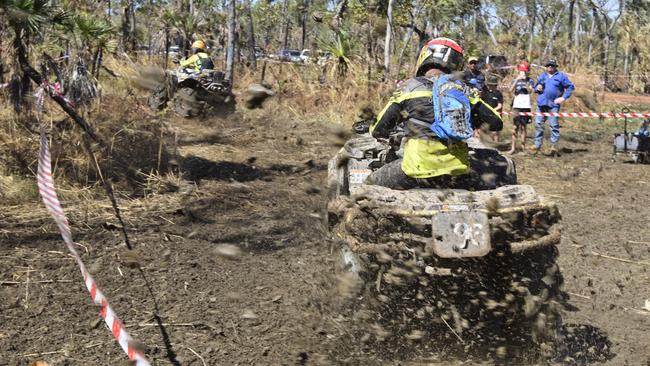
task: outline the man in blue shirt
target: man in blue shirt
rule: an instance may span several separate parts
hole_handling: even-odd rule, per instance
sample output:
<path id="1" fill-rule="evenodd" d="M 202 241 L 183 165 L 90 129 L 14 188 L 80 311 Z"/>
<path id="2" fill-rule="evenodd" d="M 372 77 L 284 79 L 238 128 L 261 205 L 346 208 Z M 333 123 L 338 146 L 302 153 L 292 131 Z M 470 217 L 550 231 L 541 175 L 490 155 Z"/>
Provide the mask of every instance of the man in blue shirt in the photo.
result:
<path id="1" fill-rule="evenodd" d="M 535 85 L 535 91 L 538 95 L 537 100 L 537 112 L 549 112 L 554 113 L 559 112 L 561 104 L 570 97 L 575 88 L 573 84 L 565 74 L 557 70 L 557 63 L 554 59 L 550 59 L 546 64 L 546 72 L 541 75 Z M 541 147 L 544 133 L 544 121 L 548 120 L 551 131 L 550 141 L 552 145 L 551 152 L 553 154 L 557 153 L 557 149 L 556 145 L 559 140 L 560 136 L 558 117 L 554 116 L 549 117 L 543 116 L 537 116 L 535 123 L 534 150 L 538 152 Z"/>

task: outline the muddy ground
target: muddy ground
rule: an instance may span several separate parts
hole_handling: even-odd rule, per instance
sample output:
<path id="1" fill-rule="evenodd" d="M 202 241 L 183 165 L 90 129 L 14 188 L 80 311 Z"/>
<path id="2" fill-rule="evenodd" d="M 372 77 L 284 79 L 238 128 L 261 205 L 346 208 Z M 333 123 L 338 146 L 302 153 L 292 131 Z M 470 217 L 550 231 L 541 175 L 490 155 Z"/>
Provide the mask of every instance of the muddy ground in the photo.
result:
<path id="1" fill-rule="evenodd" d="M 412 345 L 413 352 L 386 358 L 354 341 L 341 346 L 339 339 L 351 339 L 334 311 L 336 280 L 330 258 L 333 244 L 324 224 L 326 162 L 337 148 L 331 144 L 322 122 L 274 120 L 260 112 L 246 118 L 236 117 L 226 121 L 178 121 L 180 164 L 191 184 L 184 184 L 178 192 L 156 195 L 145 200 L 120 199 L 130 236 L 138 254 L 129 253 L 107 202 L 65 202 L 84 261 L 128 329 L 155 365 L 296 365 L 325 364 L 463 365 L 522 364 L 490 353 L 457 352 L 454 337 L 425 338 Z M 599 365 L 650 365 L 650 313 L 642 310 L 645 300 L 650 300 L 650 231 L 647 220 L 650 206 L 650 167 L 611 160 L 610 133 L 612 123 L 565 122 L 561 152 L 560 157 L 515 155 L 520 182 L 534 185 L 541 193 L 557 202 L 563 216 L 564 229 L 559 262 L 564 275 L 566 296 L 563 331 L 566 351 L 555 360 L 554 364 Z M 91 304 L 75 263 L 67 254 L 59 235 L 39 204 L 5 208 L 0 219 L 0 365 L 27 365 L 40 358 L 54 365 L 126 365 L 125 357 L 104 325 L 98 321 L 98 309 Z M 153 290 L 166 335 L 162 335 L 153 315 L 155 303 L 134 263 L 139 263 Z"/>

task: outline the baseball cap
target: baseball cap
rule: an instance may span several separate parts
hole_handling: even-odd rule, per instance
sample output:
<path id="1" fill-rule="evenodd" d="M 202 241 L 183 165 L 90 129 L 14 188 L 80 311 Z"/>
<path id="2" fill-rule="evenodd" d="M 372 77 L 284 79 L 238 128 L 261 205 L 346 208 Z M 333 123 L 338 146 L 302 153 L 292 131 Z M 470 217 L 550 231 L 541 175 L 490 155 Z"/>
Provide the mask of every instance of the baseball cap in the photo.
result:
<path id="1" fill-rule="evenodd" d="M 529 62 L 523 62 L 519 63 L 516 67 L 517 71 L 521 71 L 528 72 L 530 71 L 530 67 L 528 63 Z"/>
<path id="2" fill-rule="evenodd" d="M 558 65 L 556 60 L 554 59 L 550 59 L 546 62 L 545 66 L 553 66 L 557 67 Z"/>
<path id="3" fill-rule="evenodd" d="M 468 62 L 469 63 L 476 62 L 476 63 L 478 62 L 478 58 L 476 57 L 469 57 Z"/>

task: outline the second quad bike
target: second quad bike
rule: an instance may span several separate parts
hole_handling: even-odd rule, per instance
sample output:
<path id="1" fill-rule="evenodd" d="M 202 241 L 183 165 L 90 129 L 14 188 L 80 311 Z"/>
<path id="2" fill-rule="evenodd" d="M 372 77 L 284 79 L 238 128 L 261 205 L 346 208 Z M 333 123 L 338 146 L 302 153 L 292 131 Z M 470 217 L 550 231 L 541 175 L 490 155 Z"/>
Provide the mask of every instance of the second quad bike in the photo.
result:
<path id="1" fill-rule="evenodd" d="M 162 110 L 167 106 L 168 102 L 172 101 L 174 111 L 179 115 L 186 118 L 210 115 L 227 115 L 235 110 L 235 99 L 228 81 L 224 79 L 224 73 L 214 70 L 204 70 L 198 73 L 181 69 L 173 71 L 166 71 L 164 80 L 157 84 L 148 100 L 149 107 L 154 110 Z"/>
<path id="2" fill-rule="evenodd" d="M 637 131 L 633 133 L 628 132 L 628 118 L 624 116 L 624 132 L 621 134 L 615 134 L 613 142 L 614 157 L 619 153 L 629 154 L 634 163 L 650 164 L 650 132 L 649 134 L 650 119 L 645 119 Z M 624 108 L 623 113 L 629 113 L 629 110 L 625 109 Z"/>
<path id="3" fill-rule="evenodd" d="M 471 171 L 462 188 L 396 190 L 364 183 L 370 173 L 401 154 L 399 144 L 376 140 L 364 132 L 349 140 L 328 164 L 328 218 L 330 230 L 340 243 L 335 259 L 338 272 L 360 283 L 355 296 L 360 308 L 378 313 L 378 317 L 393 327 L 392 334 L 407 334 L 409 326 L 421 329 L 445 322 L 443 329 L 451 329 L 458 335 L 480 329 L 484 338 L 497 337 L 519 337 L 524 343 L 535 344 L 547 351 L 554 347 L 560 320 L 558 300 L 562 278 L 555 260 L 560 239 L 560 215 L 555 204 L 540 196 L 531 186 L 518 184 L 514 162 L 471 138 L 469 143 Z"/>

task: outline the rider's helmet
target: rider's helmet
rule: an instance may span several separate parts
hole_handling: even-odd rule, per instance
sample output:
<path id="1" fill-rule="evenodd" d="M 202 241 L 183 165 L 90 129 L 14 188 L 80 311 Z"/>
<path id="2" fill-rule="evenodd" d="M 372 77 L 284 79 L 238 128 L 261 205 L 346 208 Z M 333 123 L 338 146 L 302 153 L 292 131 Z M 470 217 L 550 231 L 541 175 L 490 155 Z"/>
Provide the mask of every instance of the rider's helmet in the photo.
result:
<path id="1" fill-rule="evenodd" d="M 439 37 L 431 40 L 424 45 L 420 52 L 416 65 L 416 76 L 423 76 L 427 70 L 433 67 L 440 69 L 446 73 L 450 73 L 461 69 L 463 64 L 463 57 L 464 51 L 460 45 L 451 39 Z"/>
<path id="2" fill-rule="evenodd" d="M 206 52 L 206 46 L 205 42 L 201 40 L 198 40 L 193 42 L 191 47 L 193 52 L 196 53 L 200 51 Z"/>

